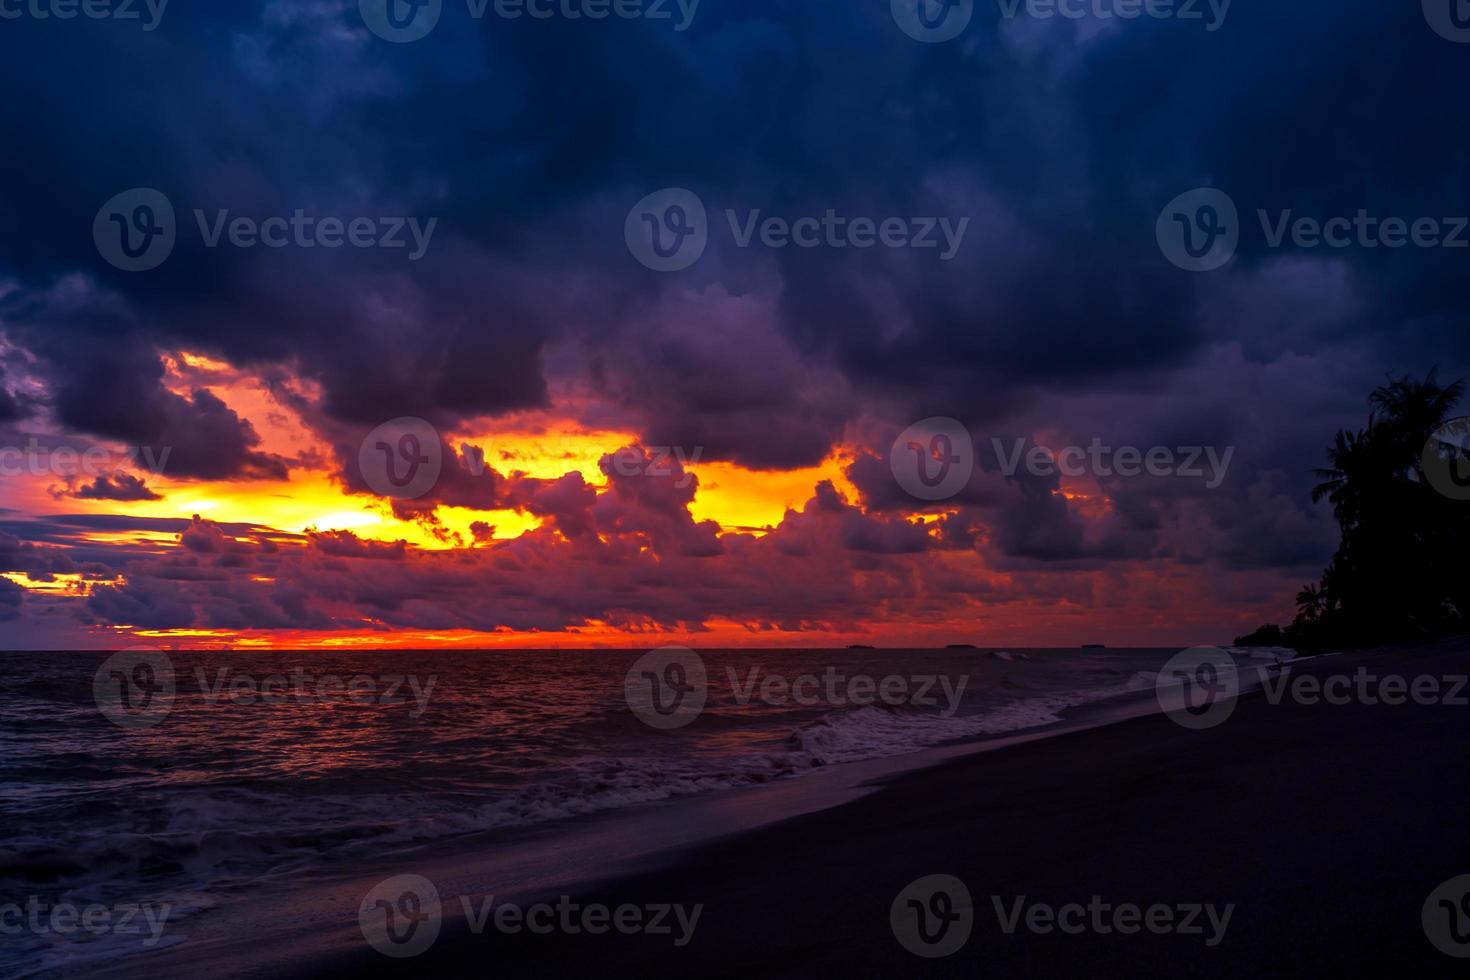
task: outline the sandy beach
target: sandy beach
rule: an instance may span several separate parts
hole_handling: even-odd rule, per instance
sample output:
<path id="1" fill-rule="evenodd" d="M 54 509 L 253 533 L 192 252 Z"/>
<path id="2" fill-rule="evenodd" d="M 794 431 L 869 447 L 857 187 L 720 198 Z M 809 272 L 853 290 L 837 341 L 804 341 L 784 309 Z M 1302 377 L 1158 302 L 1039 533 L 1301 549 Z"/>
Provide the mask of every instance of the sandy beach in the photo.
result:
<path id="1" fill-rule="evenodd" d="M 1282 977 L 1470 975 L 1470 282 L 1470 149 L 1445 100 L 1470 88 L 1470 0 L 904 0 L 705 3 L 701 0 L 0 0 L 0 119 L 14 149 L 0 165 L 0 980 L 429 978 Z"/>
<path id="2" fill-rule="evenodd" d="M 558 845 L 589 856 L 564 862 L 563 873 L 583 876 L 579 885 L 549 879 L 506 887 L 518 852 L 532 864 L 537 844 L 505 840 L 479 855 L 432 854 L 378 869 L 362 868 L 276 907 L 274 932 L 240 912 L 198 922 L 215 939 L 118 962 L 121 974 L 326 976 L 471 975 L 863 976 L 924 975 L 1324 975 L 1340 971 L 1447 977 L 1463 965 L 1430 945 L 1420 911 L 1439 884 L 1470 871 L 1463 816 L 1470 801 L 1470 713 L 1460 704 L 1308 703 L 1259 691 L 1240 698 L 1224 724 L 1192 731 L 1157 713 L 1068 734 L 1032 733 L 978 754 L 964 749 L 922 771 L 874 770 L 872 790 L 792 789 L 819 777 L 719 800 L 644 809 L 638 835 L 662 826 L 662 839 L 618 852 L 630 828 L 603 821 Z M 445 910 L 438 938 L 412 958 L 393 959 L 368 946 L 353 914 L 366 884 L 411 872 L 436 882 Z M 921 959 L 900 943 L 889 920 L 895 900 L 914 881 L 933 874 L 959 878 L 971 895 L 969 939 L 947 956 Z M 1318 658 L 1291 670 L 1292 685 L 1365 671 L 1376 677 L 1439 678 L 1445 695 L 1470 668 L 1470 641 Z M 637 908 L 646 924 L 663 907 L 666 931 L 591 933 L 555 925 L 545 934 L 498 928 L 494 910 L 508 903 L 564 905 L 576 924 L 587 907 Z M 1151 696 L 1079 711 L 1067 723 L 1087 725 L 1150 709 Z M 1172 915 L 1173 929 L 1123 931 L 1135 914 Z M 1077 929 L 1048 928 L 1047 908 Z M 731 826 L 764 825 L 724 834 L 716 813 Z"/>
<path id="3" fill-rule="evenodd" d="M 404 969 L 429 974 L 576 975 L 591 973 L 720 976 L 1064 975 L 1329 975 L 1337 971 L 1415 976 L 1450 975 L 1464 966 L 1431 947 L 1420 924 L 1421 906 L 1437 884 L 1470 870 L 1463 816 L 1470 802 L 1470 715 L 1463 706 L 1273 705 L 1258 695 L 1242 699 L 1233 718 L 1218 728 L 1196 733 L 1158 715 L 987 753 L 891 780 L 875 795 L 687 854 L 676 869 L 627 881 L 581 897 L 589 903 L 704 903 L 696 935 L 683 949 L 653 936 L 447 935 Z M 1236 907 L 1225 939 L 1211 949 L 1199 935 L 1004 935 L 993 913 L 991 895 L 1063 904 L 1101 896 L 1112 903 L 1231 903 Z M 965 880 L 976 899 L 975 930 L 964 950 L 942 959 L 920 960 L 898 945 L 889 927 L 889 905 L 909 881 L 938 872 Z M 1470 644 L 1459 642 L 1418 650 L 1324 658 L 1298 670 L 1322 676 L 1368 664 L 1385 672 L 1449 677 L 1470 670 Z M 392 962 L 366 949 L 335 974 L 398 974 Z"/>

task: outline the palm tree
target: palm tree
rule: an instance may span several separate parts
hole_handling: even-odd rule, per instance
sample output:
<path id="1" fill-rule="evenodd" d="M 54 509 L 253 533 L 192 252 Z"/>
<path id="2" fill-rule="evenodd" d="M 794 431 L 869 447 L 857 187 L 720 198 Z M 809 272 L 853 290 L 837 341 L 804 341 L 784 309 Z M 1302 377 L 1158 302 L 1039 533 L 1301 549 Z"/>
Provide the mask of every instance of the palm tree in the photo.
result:
<path id="1" fill-rule="evenodd" d="M 1315 584 L 1308 584 L 1297 594 L 1296 601 L 1300 617 L 1307 621 L 1316 621 L 1323 609 L 1324 595 Z"/>
<path id="2" fill-rule="evenodd" d="M 1448 628 L 1461 620 L 1452 611 L 1470 607 L 1470 580 L 1460 571 L 1464 552 L 1470 548 L 1470 512 L 1461 504 L 1440 495 L 1423 479 L 1422 454 L 1433 433 L 1444 425 L 1467 388 L 1463 380 L 1440 386 L 1433 370 L 1424 379 L 1392 378 L 1372 391 L 1367 428 L 1356 431 L 1339 431 L 1327 452 L 1328 466 L 1314 471 L 1320 481 L 1312 490 L 1312 501 L 1330 500 L 1341 529 L 1341 542 L 1318 587 L 1309 585 L 1297 594 L 1297 637 L 1319 644 L 1389 642 L 1407 635 Z"/>
<path id="3" fill-rule="evenodd" d="M 1356 526 L 1361 518 L 1370 486 L 1378 470 L 1377 438 L 1373 419 L 1370 415 L 1368 429 L 1355 432 L 1340 430 L 1337 434 L 1333 445 L 1328 451 L 1330 467 L 1317 469 L 1313 472 L 1322 482 L 1313 488 L 1311 499 L 1315 504 L 1325 497 L 1333 504 L 1335 515 L 1344 528 Z"/>
<path id="4" fill-rule="evenodd" d="M 1436 380 L 1437 368 L 1431 370 L 1423 381 L 1406 377 L 1390 380 L 1389 384 L 1377 387 L 1370 396 L 1370 406 L 1382 414 L 1384 430 L 1404 470 L 1412 468 L 1422 477 L 1420 460 L 1423 447 L 1433 433 L 1445 423 L 1466 389 L 1464 378 L 1441 387 Z"/>

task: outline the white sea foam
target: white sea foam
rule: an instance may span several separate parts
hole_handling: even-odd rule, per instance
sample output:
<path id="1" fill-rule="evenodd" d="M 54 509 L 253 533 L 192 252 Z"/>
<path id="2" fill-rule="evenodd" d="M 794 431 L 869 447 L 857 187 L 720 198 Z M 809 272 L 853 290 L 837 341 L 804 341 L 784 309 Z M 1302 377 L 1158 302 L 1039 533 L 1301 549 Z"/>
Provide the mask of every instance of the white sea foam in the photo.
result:
<path id="1" fill-rule="evenodd" d="M 622 662 L 591 658 L 547 684 L 526 680 L 547 665 L 486 658 L 449 663 L 462 674 L 439 715 L 421 719 L 343 714 L 342 722 L 280 708 L 272 714 L 242 708 L 237 720 L 183 700 L 156 743 L 138 743 L 82 712 L 61 721 L 40 713 L 16 728 L 13 737 L 55 749 L 57 767 L 10 756 L 13 785 L 25 780 L 28 811 L 19 831 L 0 841 L 0 885 L 23 895 L 37 889 L 59 900 L 113 901 L 188 894 L 216 895 L 325 863 L 353 861 L 456 836 L 528 826 L 605 811 L 791 778 L 831 765 L 900 756 L 950 742 L 1055 724 L 1069 708 L 1152 688 L 1167 651 L 1075 655 L 946 650 L 895 655 L 866 651 L 837 655 L 842 675 L 933 674 L 969 680 L 954 715 L 903 707 L 742 703 L 714 695 L 698 723 L 674 735 L 649 729 L 621 701 Z M 831 651 L 781 657 L 739 654 L 709 672 L 719 678 L 726 670 L 821 674 L 835 658 Z M 84 751 L 96 781 L 54 779 Z M 93 954 L 104 946 L 53 951 L 53 955 Z M 211 737 L 225 728 L 240 736 L 225 743 Z"/>

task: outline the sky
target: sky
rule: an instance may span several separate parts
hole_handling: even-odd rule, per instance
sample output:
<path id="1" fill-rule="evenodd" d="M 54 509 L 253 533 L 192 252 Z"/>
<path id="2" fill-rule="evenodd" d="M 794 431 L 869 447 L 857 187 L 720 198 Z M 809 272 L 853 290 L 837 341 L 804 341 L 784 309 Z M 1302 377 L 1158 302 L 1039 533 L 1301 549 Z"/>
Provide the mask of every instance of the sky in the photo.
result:
<path id="1" fill-rule="evenodd" d="M 1220 642 L 1291 614 L 1296 590 L 1317 576 L 1338 542 L 1329 507 L 1309 495 L 1334 431 L 1365 424 L 1367 393 L 1390 374 L 1465 374 L 1470 152 L 1455 94 L 1470 84 L 1470 48 L 1446 1 L 1159 4 L 1132 18 L 1126 0 L 1061 5 L 903 0 L 619 0 L 543 0 L 439 0 L 422 7 L 372 0 L 107 5 L 67 19 L 50 0 L 0 1 L 0 130 L 0 482 L 0 648 L 168 647 L 937 646 L 1181 645 Z"/>

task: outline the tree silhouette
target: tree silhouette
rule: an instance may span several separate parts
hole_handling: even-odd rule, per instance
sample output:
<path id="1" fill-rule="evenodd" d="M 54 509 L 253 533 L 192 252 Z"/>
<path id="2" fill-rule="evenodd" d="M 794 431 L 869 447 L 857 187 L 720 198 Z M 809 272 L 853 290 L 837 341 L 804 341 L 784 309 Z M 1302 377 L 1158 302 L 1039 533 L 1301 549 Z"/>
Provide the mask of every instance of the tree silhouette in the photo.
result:
<path id="1" fill-rule="evenodd" d="M 1299 618 L 1308 621 L 1316 620 L 1322 614 L 1324 598 L 1322 593 L 1316 585 L 1308 584 L 1297 594 L 1296 601 Z"/>
<path id="2" fill-rule="evenodd" d="M 1425 476 L 1423 462 L 1426 448 L 1450 417 L 1466 388 L 1463 380 L 1441 386 L 1433 370 L 1424 379 L 1393 378 L 1370 393 L 1367 426 L 1362 430 L 1338 432 L 1327 452 L 1328 466 L 1314 471 L 1320 482 L 1312 489 L 1312 501 L 1329 500 L 1341 530 L 1341 543 L 1318 584 L 1309 584 L 1297 594 L 1297 619 L 1284 631 L 1270 626 L 1238 642 L 1265 642 L 1277 637 L 1300 649 L 1373 645 L 1464 629 L 1464 615 L 1470 612 L 1470 578 L 1463 565 L 1470 555 L 1470 502 L 1456 500 L 1438 491 Z"/>

